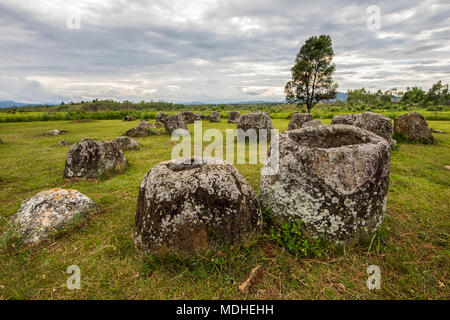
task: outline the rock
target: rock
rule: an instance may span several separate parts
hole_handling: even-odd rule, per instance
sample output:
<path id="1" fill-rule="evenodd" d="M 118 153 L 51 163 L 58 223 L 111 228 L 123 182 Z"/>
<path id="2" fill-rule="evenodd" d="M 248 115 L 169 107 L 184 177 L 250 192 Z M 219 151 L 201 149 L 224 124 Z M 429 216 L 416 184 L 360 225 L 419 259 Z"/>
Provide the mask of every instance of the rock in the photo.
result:
<path id="1" fill-rule="evenodd" d="M 66 140 L 62 140 L 58 142 L 58 145 L 63 146 L 67 146 L 72 144 L 68 141 Z"/>
<path id="2" fill-rule="evenodd" d="M 194 123 L 195 119 L 195 116 L 193 112 L 191 111 L 184 111 L 180 113 L 183 116 L 185 124 Z"/>
<path id="3" fill-rule="evenodd" d="M 141 252 L 148 253 L 170 251 L 187 253 L 205 251 L 224 244 L 236 244 L 245 241 L 253 234 L 259 231 L 261 226 L 261 215 L 258 202 L 250 186 L 237 169 L 220 158 L 181 158 L 160 163 L 151 169 L 141 183 L 135 219 L 134 240 L 136 246 Z"/>
<path id="4" fill-rule="evenodd" d="M 123 169 L 127 164 L 126 159 L 119 147 L 114 141 L 98 141 L 88 140 L 75 143 L 70 149 L 66 157 L 64 176 L 68 178 L 80 177 L 83 178 L 91 178 L 98 177 L 104 173 L 112 171 L 117 171 Z"/>
<path id="5" fill-rule="evenodd" d="M 156 128 L 160 128 L 164 127 L 164 124 L 160 122 L 155 122 L 155 126 Z"/>
<path id="6" fill-rule="evenodd" d="M 311 236 L 323 238 L 338 244 L 356 241 L 377 230 L 383 221 L 386 208 L 390 166 L 390 146 L 386 140 L 368 130 L 348 125 L 325 125 L 288 131 L 279 135 L 279 170 L 275 175 L 261 175 L 259 199 L 262 207 L 272 210 L 271 222 L 281 226 L 284 222 L 301 220 L 305 233 Z M 274 167 L 273 159 L 269 158 L 266 167 Z"/>
<path id="7" fill-rule="evenodd" d="M 124 117 L 123 120 L 124 121 L 134 121 L 137 119 L 133 116 L 128 115 Z"/>
<path id="8" fill-rule="evenodd" d="M 384 138 L 391 144 L 392 137 L 393 131 L 392 120 L 389 118 L 383 115 L 370 112 L 365 112 L 360 116 L 356 118 L 355 124 L 356 126 L 370 131 Z"/>
<path id="9" fill-rule="evenodd" d="M 160 113 L 158 113 L 156 117 L 156 122 L 159 122 L 164 123 L 164 122 L 167 117 L 168 117 L 170 116 L 166 113 L 162 112 Z"/>
<path id="10" fill-rule="evenodd" d="M 140 148 L 140 144 L 135 140 L 126 136 L 120 136 L 122 137 L 117 137 L 114 141 L 118 146 L 120 150 L 136 150 Z"/>
<path id="11" fill-rule="evenodd" d="M 194 113 L 194 119 L 195 121 L 199 121 L 204 119 L 204 115 L 199 113 Z"/>
<path id="12" fill-rule="evenodd" d="M 244 132 L 250 129 L 255 130 L 258 135 L 258 139 L 267 133 L 267 141 L 271 140 L 271 130 L 273 129 L 273 125 L 272 120 L 267 112 L 253 112 L 248 114 L 244 114 L 239 117 L 237 121 L 237 129 L 242 129 Z"/>
<path id="13" fill-rule="evenodd" d="M 236 123 L 238 119 L 240 116 L 240 112 L 238 112 L 232 111 L 234 112 L 230 112 L 228 118 L 228 123 Z"/>
<path id="14" fill-rule="evenodd" d="M 314 127 L 321 126 L 322 124 L 320 120 L 315 120 L 306 122 L 302 125 L 302 128 L 309 127 Z"/>
<path id="15" fill-rule="evenodd" d="M 392 139 L 393 128 L 391 119 L 383 115 L 370 112 L 365 112 L 361 114 L 351 114 L 335 116 L 332 120 L 332 124 L 342 124 L 353 125 L 370 131 L 386 139 L 390 144 L 392 149 L 396 145 L 396 141 Z"/>
<path id="16" fill-rule="evenodd" d="M 288 130 L 301 129 L 304 123 L 314 120 L 312 114 L 308 113 L 294 113 L 291 118 L 288 126 Z"/>
<path id="17" fill-rule="evenodd" d="M 53 136 L 62 135 L 68 132 L 69 131 L 61 130 L 51 130 L 49 131 L 45 133 L 44 132 L 44 136 Z"/>
<path id="18" fill-rule="evenodd" d="M 165 130 L 167 134 L 172 135 L 173 132 L 178 129 L 183 129 L 187 131 L 188 127 L 184 120 L 184 117 L 180 114 L 175 114 L 177 115 L 173 115 L 166 118 L 164 124 Z"/>
<path id="19" fill-rule="evenodd" d="M 90 199 L 76 190 L 55 188 L 47 191 L 43 191 L 26 201 L 22 202 L 21 206 L 12 219 L 12 228 L 19 238 L 25 243 L 37 243 L 55 234 L 56 232 L 67 231 L 87 215 L 97 210 L 96 204 Z"/>
<path id="20" fill-rule="evenodd" d="M 211 122 L 215 122 L 216 123 L 221 122 L 221 120 L 220 113 L 215 111 L 213 113 L 212 111 L 209 117 L 209 121 Z"/>
<path id="21" fill-rule="evenodd" d="M 156 126 L 144 120 L 142 120 L 139 124 L 139 125 L 129 130 L 123 134 L 124 136 L 135 137 L 144 137 L 152 135 L 158 135 L 161 133 L 156 130 Z"/>
<path id="22" fill-rule="evenodd" d="M 405 138 L 409 141 L 419 141 L 425 143 L 434 143 L 434 138 L 432 134 L 432 130 L 428 126 L 427 122 L 424 117 L 420 114 L 415 112 L 411 112 L 400 116 L 394 119 L 394 133 Z"/>
<path id="23" fill-rule="evenodd" d="M 346 114 L 334 116 L 332 120 L 331 124 L 339 124 L 354 125 L 359 117 L 362 115 L 358 113 L 354 113 L 356 114 Z"/>

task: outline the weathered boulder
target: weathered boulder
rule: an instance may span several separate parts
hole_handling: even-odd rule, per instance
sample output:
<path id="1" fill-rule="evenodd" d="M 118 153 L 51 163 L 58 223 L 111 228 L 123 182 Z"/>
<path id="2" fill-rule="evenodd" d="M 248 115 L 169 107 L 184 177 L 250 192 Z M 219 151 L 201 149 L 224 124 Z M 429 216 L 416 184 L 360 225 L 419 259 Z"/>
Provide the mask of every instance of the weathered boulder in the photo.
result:
<path id="1" fill-rule="evenodd" d="M 91 178 L 98 177 L 106 172 L 115 171 L 123 169 L 127 164 L 125 156 L 116 143 L 112 141 L 101 141 L 85 140 L 72 145 L 66 157 L 64 176 L 68 178 L 80 177 L 83 178 Z"/>
<path id="2" fill-rule="evenodd" d="M 392 120 L 389 118 L 383 115 L 370 112 L 365 112 L 361 114 L 353 114 L 341 115 L 335 116 L 332 120 L 332 124 L 342 124 L 353 125 L 370 131 L 386 139 L 390 144 L 392 149 L 396 145 L 396 141 L 392 137 L 393 131 Z"/>
<path id="3" fill-rule="evenodd" d="M 358 117 L 355 123 L 356 126 L 370 131 L 384 138 L 391 144 L 393 131 L 392 120 L 389 118 L 383 115 L 370 112 L 365 112 L 360 116 Z"/>
<path id="4" fill-rule="evenodd" d="M 58 142 L 58 145 L 62 146 L 66 146 L 71 145 L 71 142 L 70 142 L 66 140 L 62 140 Z"/>
<path id="5" fill-rule="evenodd" d="M 62 135 L 68 132 L 69 131 L 61 130 L 51 130 L 49 131 L 45 133 L 44 132 L 44 136 L 53 136 Z"/>
<path id="6" fill-rule="evenodd" d="M 191 111 L 184 111 L 180 113 L 183 117 L 184 118 L 184 122 L 188 124 L 190 123 L 194 123 L 195 119 L 195 114 Z"/>
<path id="7" fill-rule="evenodd" d="M 220 113 L 215 111 L 213 111 L 209 116 L 209 121 L 212 122 L 221 122 L 221 120 Z"/>
<path id="8" fill-rule="evenodd" d="M 170 116 L 166 113 L 162 112 L 160 113 L 158 113 L 156 117 L 156 122 L 159 122 L 164 123 L 164 122 L 167 117 L 168 117 Z"/>
<path id="9" fill-rule="evenodd" d="M 135 121 L 136 119 L 134 116 L 128 115 L 124 117 L 123 120 L 124 121 Z"/>
<path id="10" fill-rule="evenodd" d="M 394 119 L 394 133 L 405 138 L 409 141 L 417 141 L 425 143 L 433 143 L 434 139 L 432 131 L 428 126 L 427 122 L 424 117 L 420 113 L 412 112 L 400 116 Z"/>
<path id="11" fill-rule="evenodd" d="M 303 123 L 302 128 L 309 127 L 315 127 L 323 125 L 321 124 L 323 123 L 319 120 L 314 120 L 310 121 Z"/>
<path id="12" fill-rule="evenodd" d="M 160 132 L 156 130 L 156 125 L 150 123 L 144 120 L 142 120 L 139 124 L 139 125 L 129 130 L 123 134 L 124 136 L 135 137 L 144 137 L 152 135 L 158 135 L 161 133 Z"/>
<path id="13" fill-rule="evenodd" d="M 199 121 L 204 119 L 204 115 L 199 113 L 194 113 L 194 119 L 195 121 Z"/>
<path id="14" fill-rule="evenodd" d="M 156 128 L 160 128 L 164 127 L 164 124 L 160 122 L 155 122 L 155 124 L 154 124 Z"/>
<path id="15" fill-rule="evenodd" d="M 160 163 L 151 169 L 141 183 L 135 219 L 134 240 L 136 247 L 141 251 L 147 253 L 170 251 L 187 253 L 205 251 L 224 244 L 243 242 L 253 234 L 259 231 L 261 226 L 261 215 L 258 202 L 250 186 L 238 170 L 224 160 L 216 158 L 181 158 Z"/>
<path id="16" fill-rule="evenodd" d="M 233 111 L 229 113 L 228 119 L 228 123 L 236 123 L 236 122 L 240 116 L 240 112 Z"/>
<path id="17" fill-rule="evenodd" d="M 357 120 L 361 115 L 360 113 L 357 113 L 353 114 L 349 114 L 337 115 L 333 117 L 331 124 L 340 124 L 351 125 L 355 125 L 355 124 Z"/>
<path id="18" fill-rule="evenodd" d="M 257 135 L 258 135 L 258 139 L 261 138 L 266 134 L 268 142 L 271 138 L 271 130 L 273 129 L 273 125 L 272 120 L 267 112 L 251 112 L 253 113 L 244 114 L 239 117 L 237 121 L 237 129 L 242 129 L 244 132 L 251 129 L 255 130 Z"/>
<path id="19" fill-rule="evenodd" d="M 12 228 L 18 237 L 25 243 L 37 243 L 53 235 L 58 232 L 66 231 L 76 224 L 87 215 L 97 210 L 96 204 L 90 199 L 76 190 L 55 188 L 47 191 L 43 191 L 26 201 L 22 202 L 21 206 L 12 219 Z"/>
<path id="20" fill-rule="evenodd" d="M 181 114 L 177 114 L 168 117 L 165 119 L 164 124 L 165 129 L 166 133 L 171 135 L 175 130 L 179 129 L 188 130 L 188 127 L 184 120 L 184 118 Z"/>
<path id="21" fill-rule="evenodd" d="M 385 214 L 389 182 L 390 160 L 390 146 L 386 140 L 368 130 L 348 125 L 325 125 L 288 131 L 279 135 L 279 152 L 278 171 L 273 175 L 261 175 L 259 199 L 262 208 L 269 208 L 272 212 L 271 219 L 273 223 L 280 225 L 288 221 L 301 220 L 305 233 L 315 237 L 323 238 L 336 243 L 342 243 L 356 241 L 377 230 L 381 224 Z M 269 157 L 266 167 L 276 168 L 275 158 Z"/>
<path id="22" fill-rule="evenodd" d="M 120 136 L 115 139 L 114 142 L 118 145 L 119 149 L 124 150 L 136 150 L 140 148 L 140 144 L 135 140 L 129 137 L 125 136 Z"/>
<path id="23" fill-rule="evenodd" d="M 313 121 L 313 117 L 312 114 L 308 113 L 294 113 L 291 118 L 288 126 L 288 130 L 291 130 L 298 129 L 302 128 L 303 124 L 310 121 Z"/>

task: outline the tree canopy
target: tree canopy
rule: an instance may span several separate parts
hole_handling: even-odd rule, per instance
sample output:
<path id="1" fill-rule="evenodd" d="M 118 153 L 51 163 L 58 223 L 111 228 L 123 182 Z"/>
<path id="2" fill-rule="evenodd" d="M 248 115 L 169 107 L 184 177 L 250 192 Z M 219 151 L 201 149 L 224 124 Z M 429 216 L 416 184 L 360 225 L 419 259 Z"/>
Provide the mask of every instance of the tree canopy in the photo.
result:
<path id="1" fill-rule="evenodd" d="M 327 35 L 320 35 L 319 37 L 315 36 L 309 38 L 301 48 L 296 57 L 295 64 L 292 68 L 292 80 L 287 83 L 285 87 L 286 99 L 289 103 L 296 103 L 299 105 L 306 104 L 309 113 L 315 104 L 322 100 L 327 100 L 335 98 L 338 85 L 333 81 L 332 76 L 335 70 L 335 65 L 332 61 L 334 54 L 331 37 Z"/>

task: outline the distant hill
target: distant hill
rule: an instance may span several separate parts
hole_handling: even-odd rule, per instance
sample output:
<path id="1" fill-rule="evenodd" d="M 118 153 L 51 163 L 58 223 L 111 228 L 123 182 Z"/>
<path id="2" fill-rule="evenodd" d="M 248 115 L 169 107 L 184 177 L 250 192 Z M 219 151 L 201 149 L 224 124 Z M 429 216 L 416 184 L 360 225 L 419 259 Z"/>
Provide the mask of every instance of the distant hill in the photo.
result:
<path id="1" fill-rule="evenodd" d="M 237 102 L 227 101 L 202 102 L 198 101 L 188 102 L 183 102 L 180 104 L 187 105 L 205 105 L 224 104 L 237 105 L 241 104 L 245 105 L 256 104 L 282 104 L 287 102 L 285 101 L 266 101 L 260 100 L 262 101 L 241 101 Z M 337 92 L 336 97 L 335 99 L 331 100 L 333 102 L 337 100 L 344 102 L 347 100 L 348 94 L 348 93 L 341 92 Z"/>
<path id="2" fill-rule="evenodd" d="M 348 94 L 349 93 L 337 92 L 336 97 L 333 101 L 339 100 L 343 102 L 345 102 L 347 100 Z"/>
<path id="3" fill-rule="evenodd" d="M 188 105 L 214 105 L 221 104 L 238 105 L 243 104 L 241 105 L 256 104 L 270 104 L 285 103 L 285 101 L 240 101 L 236 102 L 228 101 L 215 101 L 207 102 L 194 101 L 190 102 L 183 102 L 179 104 Z"/>
<path id="4" fill-rule="evenodd" d="M 0 101 L 0 108 L 7 108 L 16 106 L 19 107 L 30 105 L 27 103 L 23 103 L 7 100 L 5 101 Z"/>

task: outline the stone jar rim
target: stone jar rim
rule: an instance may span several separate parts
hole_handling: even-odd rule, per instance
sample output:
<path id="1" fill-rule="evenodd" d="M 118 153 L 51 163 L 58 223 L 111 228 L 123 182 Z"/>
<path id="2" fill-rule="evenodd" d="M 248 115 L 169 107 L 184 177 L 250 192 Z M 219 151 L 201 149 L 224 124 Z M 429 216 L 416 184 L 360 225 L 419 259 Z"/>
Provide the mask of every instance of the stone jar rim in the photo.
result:
<path id="1" fill-rule="evenodd" d="M 368 145 L 372 145 L 387 144 L 387 142 L 381 137 L 365 129 L 349 125 L 338 124 L 334 125 L 324 125 L 316 127 L 307 127 L 288 131 L 282 133 L 287 136 L 291 142 L 300 147 L 308 149 L 320 149 L 324 150 L 331 149 L 352 149 L 362 147 Z"/>

